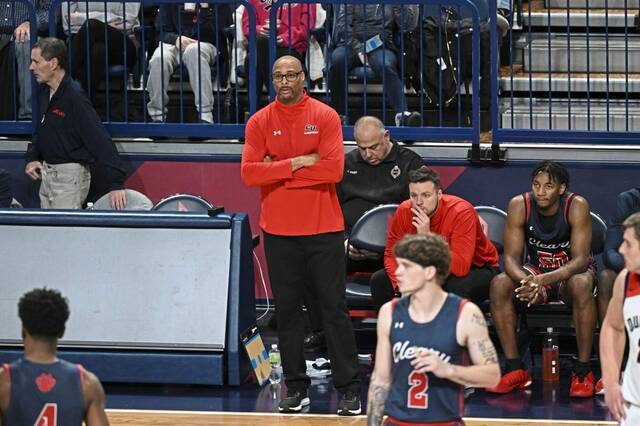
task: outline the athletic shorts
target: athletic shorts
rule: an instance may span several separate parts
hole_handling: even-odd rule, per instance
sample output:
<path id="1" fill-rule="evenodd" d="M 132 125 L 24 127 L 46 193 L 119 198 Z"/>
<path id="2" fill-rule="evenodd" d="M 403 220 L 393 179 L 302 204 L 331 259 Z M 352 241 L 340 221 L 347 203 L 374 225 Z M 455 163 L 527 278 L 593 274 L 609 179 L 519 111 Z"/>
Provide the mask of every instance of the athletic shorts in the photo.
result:
<path id="1" fill-rule="evenodd" d="M 568 303 L 562 297 L 561 291 L 566 281 L 557 282 L 545 285 L 542 290 L 543 302 L 541 303 L 556 302 Z M 543 272 L 535 266 L 530 264 L 524 264 L 523 268 L 532 275 L 536 276 L 542 274 Z M 597 287 L 595 284 L 596 273 L 597 271 L 595 262 L 590 262 L 587 271 L 593 275 L 594 295 Z"/>
<path id="2" fill-rule="evenodd" d="M 640 425 L 640 406 L 632 404 L 627 405 L 625 410 L 626 418 L 621 421 L 620 426 L 635 426 Z"/>

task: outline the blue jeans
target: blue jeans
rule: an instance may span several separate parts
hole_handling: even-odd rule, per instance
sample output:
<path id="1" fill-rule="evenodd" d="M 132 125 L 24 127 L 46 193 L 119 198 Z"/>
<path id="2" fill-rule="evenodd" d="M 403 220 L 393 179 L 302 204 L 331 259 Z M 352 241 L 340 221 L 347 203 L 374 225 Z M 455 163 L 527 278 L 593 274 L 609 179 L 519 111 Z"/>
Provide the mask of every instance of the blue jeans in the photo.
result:
<path id="1" fill-rule="evenodd" d="M 29 40 L 21 43 L 15 42 L 15 56 L 17 64 L 17 73 L 19 89 L 18 108 L 19 119 L 30 119 L 31 117 L 32 77 L 29 68 L 31 60 L 31 45 Z"/>
<path id="2" fill-rule="evenodd" d="M 406 110 L 406 100 L 403 85 L 399 74 L 397 56 L 393 50 L 379 48 L 367 54 L 369 64 L 376 76 L 384 81 L 384 94 L 390 106 L 394 113 L 400 113 Z M 348 74 L 352 69 L 362 65 L 355 50 L 349 46 L 340 46 L 333 50 L 331 58 L 331 64 L 329 78 L 329 85 L 331 92 L 332 107 L 340 114 L 346 115 L 347 109 L 346 105 L 348 81 L 345 77 L 345 66 Z"/>

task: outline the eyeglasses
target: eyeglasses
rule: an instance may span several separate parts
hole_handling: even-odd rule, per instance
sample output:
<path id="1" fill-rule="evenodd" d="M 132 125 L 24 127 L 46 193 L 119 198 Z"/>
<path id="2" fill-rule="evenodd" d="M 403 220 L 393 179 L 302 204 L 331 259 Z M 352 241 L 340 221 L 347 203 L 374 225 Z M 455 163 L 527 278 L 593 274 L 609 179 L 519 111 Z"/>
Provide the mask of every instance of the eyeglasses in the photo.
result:
<path id="1" fill-rule="evenodd" d="M 272 80 L 275 82 L 281 82 L 283 77 L 289 82 L 293 82 L 297 80 L 298 76 L 304 71 L 299 71 L 297 72 L 288 72 L 284 74 L 278 73 L 276 73 L 272 74 Z"/>

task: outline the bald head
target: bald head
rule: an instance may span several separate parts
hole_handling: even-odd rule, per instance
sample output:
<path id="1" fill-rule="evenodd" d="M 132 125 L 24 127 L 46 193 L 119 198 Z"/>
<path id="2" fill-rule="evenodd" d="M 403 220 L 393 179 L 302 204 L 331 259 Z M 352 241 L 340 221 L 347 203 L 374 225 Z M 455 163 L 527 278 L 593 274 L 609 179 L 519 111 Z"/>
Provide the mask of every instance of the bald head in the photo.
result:
<path id="1" fill-rule="evenodd" d="M 300 61 L 295 56 L 286 55 L 277 59 L 274 63 L 272 69 L 272 73 L 279 67 L 283 65 L 290 67 L 298 71 L 302 71 L 302 65 Z"/>
<path id="2" fill-rule="evenodd" d="M 384 128 L 383 124 L 377 117 L 369 116 L 363 116 L 357 120 L 354 126 L 354 138 L 358 147 L 360 154 L 365 161 L 371 165 L 375 166 L 383 162 L 391 150 L 393 145 L 390 138 L 390 132 Z"/>
<path id="3" fill-rule="evenodd" d="M 385 129 L 383 124 L 381 120 L 376 117 L 372 116 L 362 116 L 355 122 L 354 127 L 354 139 L 358 140 L 357 139 L 357 133 L 360 131 L 366 132 L 377 131 L 384 134 Z"/>

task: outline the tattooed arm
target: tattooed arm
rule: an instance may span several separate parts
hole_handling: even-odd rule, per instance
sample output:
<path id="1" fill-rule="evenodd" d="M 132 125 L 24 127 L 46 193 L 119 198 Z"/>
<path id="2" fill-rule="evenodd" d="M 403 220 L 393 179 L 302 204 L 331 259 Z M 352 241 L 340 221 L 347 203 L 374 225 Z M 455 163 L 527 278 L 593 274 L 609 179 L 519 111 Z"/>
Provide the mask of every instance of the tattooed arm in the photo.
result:
<path id="1" fill-rule="evenodd" d="M 367 414 L 367 426 L 377 426 L 382 424 L 384 413 L 385 404 L 388 396 L 392 380 L 391 373 L 392 362 L 391 357 L 390 332 L 391 316 L 391 303 L 387 302 L 380 310 L 377 325 L 377 341 L 374 370 L 372 374 L 368 393 Z"/>
<path id="2" fill-rule="evenodd" d="M 470 356 L 473 365 L 466 367 L 459 367 L 460 370 L 464 369 L 465 373 L 460 375 L 460 380 L 454 380 L 467 386 L 482 387 L 489 387 L 497 385 L 500 378 L 500 371 L 497 354 L 494 346 L 489 336 L 486 322 L 484 316 L 479 308 L 473 303 L 467 302 L 463 308 L 457 327 L 457 333 L 458 341 L 462 346 L 466 346 Z"/>
<path id="3" fill-rule="evenodd" d="M 486 322 L 479 308 L 472 303 L 466 302 L 457 324 L 456 334 L 458 343 L 467 349 L 474 365 L 468 366 L 456 365 L 444 362 L 436 354 L 429 352 L 419 354 L 411 363 L 419 373 L 430 372 L 438 377 L 447 379 L 466 386 L 481 387 L 489 387 L 497 385 L 500 378 L 500 371 L 496 352 L 492 342 L 489 337 Z"/>

